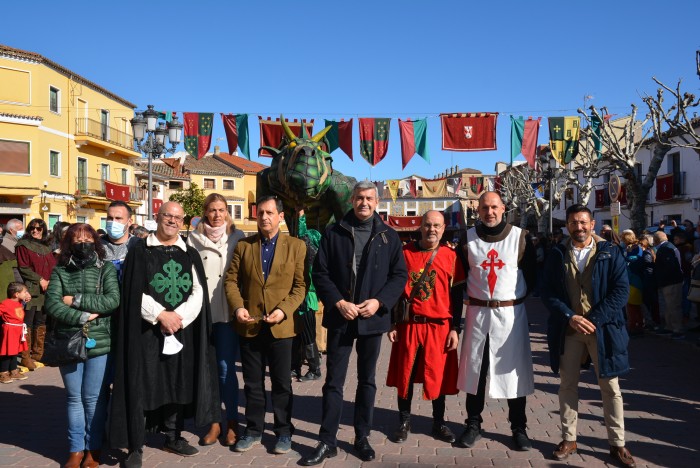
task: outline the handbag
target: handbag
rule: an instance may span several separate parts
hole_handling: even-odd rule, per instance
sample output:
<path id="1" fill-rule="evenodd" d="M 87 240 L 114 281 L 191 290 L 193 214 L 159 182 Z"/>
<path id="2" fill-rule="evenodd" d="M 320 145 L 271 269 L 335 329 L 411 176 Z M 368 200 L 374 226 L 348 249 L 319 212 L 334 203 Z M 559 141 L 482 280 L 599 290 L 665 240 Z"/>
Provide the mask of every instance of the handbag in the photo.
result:
<path id="1" fill-rule="evenodd" d="M 400 298 L 399 300 L 392 310 L 393 323 L 398 324 L 410 322 L 410 305 L 413 299 L 417 294 L 421 285 L 425 279 L 428 271 L 439 249 L 439 245 L 433 252 L 425 266 L 421 275 L 414 285 L 408 298 Z"/>
<path id="2" fill-rule="evenodd" d="M 76 331 L 63 329 L 59 329 L 55 326 L 50 327 L 45 339 L 42 363 L 51 367 L 56 367 L 78 362 L 83 362 L 87 360 L 87 350 L 86 346 L 87 340 L 88 326 L 89 322 L 86 322 L 82 327 Z"/>

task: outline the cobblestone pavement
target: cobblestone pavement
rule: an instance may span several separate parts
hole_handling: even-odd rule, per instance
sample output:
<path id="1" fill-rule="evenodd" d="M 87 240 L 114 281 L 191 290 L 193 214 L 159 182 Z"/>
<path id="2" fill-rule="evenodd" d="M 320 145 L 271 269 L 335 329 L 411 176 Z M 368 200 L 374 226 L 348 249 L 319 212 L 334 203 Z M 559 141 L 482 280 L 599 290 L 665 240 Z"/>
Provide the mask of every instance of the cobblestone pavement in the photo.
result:
<path id="1" fill-rule="evenodd" d="M 539 299 L 533 298 L 527 304 L 531 327 L 531 339 L 535 369 L 536 393 L 528 398 L 528 431 L 534 446 L 532 451 L 519 452 L 512 449 L 505 401 L 487 399 L 483 427 L 487 434 L 473 449 L 456 448 L 435 440 L 429 435 L 431 427 L 431 403 L 416 399 L 413 403 L 413 432 L 404 444 L 395 444 L 388 440 L 398 421 L 395 389 L 384 386 L 390 348 L 388 340 L 384 340 L 377 373 L 377 397 L 373 431 L 370 440 L 377 453 L 376 461 L 364 464 L 353 454 L 352 401 L 355 389 L 355 364 L 351 362 L 345 393 L 346 400 L 339 436 L 339 455 L 324 463 L 332 468 L 355 467 L 520 466 L 559 466 L 565 463 L 551 461 L 551 452 L 560 439 L 557 392 L 558 380 L 549 370 L 545 335 L 547 314 Z M 650 335 L 633 339 L 629 347 L 633 370 L 621 379 L 625 406 L 627 445 L 640 466 L 700 467 L 700 376 L 698 336 L 690 334 L 684 342 Z M 0 386 L 0 467 L 20 467 L 59 466 L 67 459 L 65 395 L 58 369 L 44 368 L 30 373 L 29 379 Z M 273 456 L 274 434 L 268 429 L 263 438 L 263 444 L 243 454 L 235 453 L 218 444 L 200 448 L 200 454 L 189 459 L 161 451 L 162 436 L 150 436 L 144 451 L 144 467 L 172 467 L 297 466 L 301 454 L 308 454 L 315 445 L 319 426 L 322 381 L 294 384 L 294 421 L 296 428 L 291 453 Z M 585 371 L 582 376 L 578 433 L 579 452 L 568 459 L 569 465 L 590 467 L 610 465 L 600 398 L 593 371 Z M 458 436 L 466 416 L 463 393 L 447 398 L 447 423 Z M 125 454 L 109 450 L 103 457 L 103 466 L 118 466 Z M 183 434 L 193 445 L 207 430 L 188 426 Z M 416 389 L 416 398 L 420 396 L 420 389 Z M 271 413 L 267 419 L 271 428 Z"/>

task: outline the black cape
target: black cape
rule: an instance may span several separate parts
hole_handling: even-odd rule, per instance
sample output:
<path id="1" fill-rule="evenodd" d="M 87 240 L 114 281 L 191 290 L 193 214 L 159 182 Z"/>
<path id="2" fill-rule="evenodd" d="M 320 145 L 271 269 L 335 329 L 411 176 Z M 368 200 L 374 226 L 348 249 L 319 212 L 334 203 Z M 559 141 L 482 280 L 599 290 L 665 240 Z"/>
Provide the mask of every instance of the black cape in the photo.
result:
<path id="1" fill-rule="evenodd" d="M 131 247 L 126 258 L 123 272 L 121 301 L 117 325 L 117 334 L 114 347 L 115 372 L 112 397 L 109 436 L 110 445 L 114 448 L 138 449 L 144 445 L 146 431 L 158 430 L 158 418 L 145 418 L 145 382 L 149 379 L 145 376 L 141 357 L 143 336 L 153 327 L 141 318 L 141 298 L 147 283 L 145 264 L 150 256 L 146 242 L 142 240 Z M 204 269 L 198 252 L 188 245 L 187 253 L 202 285 L 204 299 L 201 312 L 195 321 L 190 325 L 194 344 L 194 375 L 183 376 L 183 380 L 195 379 L 193 402 L 184 402 L 184 418 L 194 418 L 195 425 L 202 427 L 220 420 L 221 405 L 219 400 L 218 373 L 212 331 L 211 315 Z"/>

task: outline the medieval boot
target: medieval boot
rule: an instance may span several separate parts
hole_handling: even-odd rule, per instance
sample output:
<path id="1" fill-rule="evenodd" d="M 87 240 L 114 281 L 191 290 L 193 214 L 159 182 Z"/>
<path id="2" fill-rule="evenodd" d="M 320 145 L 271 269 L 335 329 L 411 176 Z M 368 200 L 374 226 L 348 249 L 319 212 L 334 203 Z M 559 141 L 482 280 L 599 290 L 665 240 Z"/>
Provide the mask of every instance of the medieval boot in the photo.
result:
<path id="1" fill-rule="evenodd" d="M 199 445 L 203 446 L 207 446 L 212 445 L 217 441 L 219 436 L 221 433 L 221 427 L 220 423 L 216 422 L 217 423 L 212 423 L 208 432 L 208 433 L 199 440 Z"/>
<path id="2" fill-rule="evenodd" d="M 35 338 L 33 342 L 33 347 L 32 358 L 35 362 L 36 367 L 45 367 L 40 361 L 42 360 L 44 351 L 44 343 L 46 335 L 46 325 L 41 325 L 35 328 Z"/>
<path id="3" fill-rule="evenodd" d="M 229 420 L 227 430 L 224 438 L 222 442 L 226 446 L 232 446 L 236 443 L 238 435 L 238 420 Z"/>
<path id="4" fill-rule="evenodd" d="M 99 467 L 100 462 L 100 458 L 101 450 L 85 450 L 85 456 L 83 461 L 82 468 L 95 468 Z"/>
<path id="5" fill-rule="evenodd" d="M 307 373 L 300 377 L 299 376 L 299 381 L 308 381 L 317 380 L 321 377 L 320 362 L 320 354 L 317 347 L 315 343 L 307 345 L 304 348 L 305 357 L 308 363 L 309 369 Z"/>
<path id="6" fill-rule="evenodd" d="M 30 355 L 30 351 L 32 346 L 32 336 L 31 329 L 28 329 L 26 334 L 27 344 L 27 350 L 21 352 L 21 359 L 20 364 L 28 369 L 28 370 L 33 371 L 38 367 L 35 364 Z"/>

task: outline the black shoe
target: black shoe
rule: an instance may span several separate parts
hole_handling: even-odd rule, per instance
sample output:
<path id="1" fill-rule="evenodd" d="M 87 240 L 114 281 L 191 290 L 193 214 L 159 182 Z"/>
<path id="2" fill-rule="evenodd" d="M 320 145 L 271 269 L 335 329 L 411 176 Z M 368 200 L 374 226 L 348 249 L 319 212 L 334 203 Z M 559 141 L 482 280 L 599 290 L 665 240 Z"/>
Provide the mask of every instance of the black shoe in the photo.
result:
<path id="1" fill-rule="evenodd" d="M 123 464 L 124 468 L 142 468 L 142 456 L 143 452 L 142 449 L 136 449 L 138 450 L 131 451 L 128 455 Z"/>
<path id="2" fill-rule="evenodd" d="M 475 442 L 481 439 L 483 434 L 479 423 L 469 422 L 466 426 L 464 431 L 460 436 L 458 442 L 458 446 L 466 448 L 470 448 L 474 446 Z"/>
<path id="3" fill-rule="evenodd" d="M 319 442 L 314 451 L 310 456 L 302 458 L 300 461 L 300 465 L 305 466 L 312 466 L 317 465 L 321 463 L 327 458 L 331 458 L 337 456 L 338 452 L 336 447 L 332 447 L 323 442 Z"/>
<path id="4" fill-rule="evenodd" d="M 527 451 L 532 448 L 532 444 L 524 428 L 515 428 L 512 433 L 512 438 L 518 451 Z"/>
<path id="5" fill-rule="evenodd" d="M 455 442 L 456 438 L 454 434 L 444 422 L 440 423 L 434 423 L 432 429 L 432 436 L 436 439 L 450 444 Z"/>
<path id="6" fill-rule="evenodd" d="M 193 456 L 199 453 L 199 451 L 188 443 L 184 438 L 180 437 L 172 440 L 166 440 L 163 449 L 165 451 L 177 454 L 183 456 L 188 457 Z"/>
<path id="7" fill-rule="evenodd" d="M 360 459 L 364 461 L 371 461 L 375 459 L 376 455 L 374 450 L 370 445 L 367 437 L 362 437 L 355 441 L 354 446 L 355 449 L 358 454 Z"/>
<path id="8" fill-rule="evenodd" d="M 402 443 L 407 440 L 408 434 L 411 430 L 410 420 L 406 420 L 401 422 L 399 426 L 393 434 L 393 441 L 396 443 Z"/>
<path id="9" fill-rule="evenodd" d="M 302 376 L 298 378 L 298 381 L 303 382 L 308 381 L 312 381 L 317 380 L 321 378 L 321 374 L 320 371 L 316 372 L 309 370 L 307 373 Z"/>

